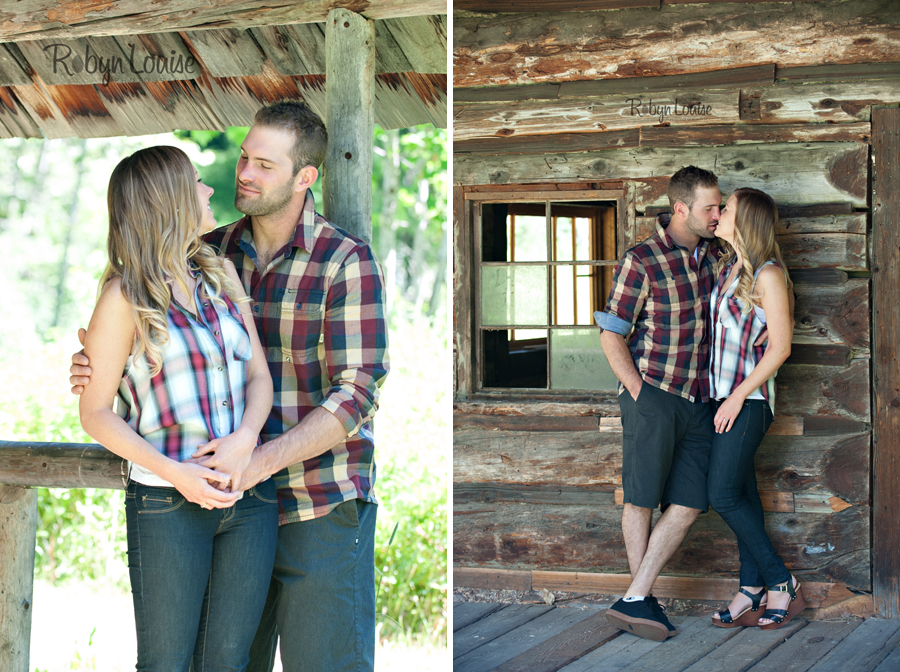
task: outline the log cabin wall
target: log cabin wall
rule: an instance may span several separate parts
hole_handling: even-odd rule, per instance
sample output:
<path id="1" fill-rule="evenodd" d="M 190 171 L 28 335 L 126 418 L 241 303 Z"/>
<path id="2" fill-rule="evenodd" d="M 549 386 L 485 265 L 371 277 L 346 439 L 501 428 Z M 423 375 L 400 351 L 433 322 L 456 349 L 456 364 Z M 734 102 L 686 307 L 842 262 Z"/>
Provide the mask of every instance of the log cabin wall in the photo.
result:
<path id="1" fill-rule="evenodd" d="M 456 584 L 523 587 L 542 571 L 628 573 L 621 527 L 621 425 L 614 393 L 483 390 L 475 316 L 479 300 L 473 219 L 484 192 L 615 189 L 624 194 L 623 251 L 652 233 L 655 214 L 669 209 L 665 191 L 669 175 L 692 163 L 717 173 L 724 198 L 738 186 L 763 189 L 778 202 L 781 218 L 778 239 L 795 285 L 795 326 L 791 356 L 779 372 L 776 419 L 757 456 L 756 465 L 769 534 L 789 568 L 803 581 L 823 583 L 842 595 L 872 592 L 872 510 L 871 229 L 870 170 L 873 109 L 900 104 L 900 10 L 894 2 L 864 0 L 860 2 L 663 4 L 589 12 L 522 13 L 506 2 L 506 15 L 457 11 L 454 18 L 454 382 L 454 560 Z M 735 578 L 739 566 L 735 537 L 716 513 L 702 515 L 664 571 L 666 576 Z M 473 568 L 487 570 L 492 579 L 474 579 Z M 485 11 L 484 4 L 472 0 L 465 8 Z"/>

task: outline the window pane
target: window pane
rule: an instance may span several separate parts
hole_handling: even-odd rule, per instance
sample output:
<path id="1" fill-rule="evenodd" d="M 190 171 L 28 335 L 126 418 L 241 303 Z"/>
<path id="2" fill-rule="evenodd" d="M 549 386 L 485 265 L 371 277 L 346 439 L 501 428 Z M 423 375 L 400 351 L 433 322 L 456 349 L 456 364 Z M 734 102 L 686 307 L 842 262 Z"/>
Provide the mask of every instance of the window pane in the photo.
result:
<path id="1" fill-rule="evenodd" d="M 600 343 L 600 330 L 596 328 L 588 329 L 551 329 L 551 389 L 615 390 L 618 382 L 607 361 Z"/>
<path id="2" fill-rule="evenodd" d="M 552 324 L 561 326 L 572 325 L 594 325 L 593 313 L 604 308 L 606 298 L 602 293 L 602 279 L 605 267 L 582 265 L 564 265 L 553 267 L 554 312 Z"/>
<path id="3" fill-rule="evenodd" d="M 507 260 L 520 262 L 529 261 L 547 261 L 547 234 L 546 217 L 542 215 L 538 216 L 530 215 L 510 214 L 507 221 Z"/>
<path id="4" fill-rule="evenodd" d="M 547 330 L 515 330 L 516 341 L 510 339 L 511 332 L 507 330 L 484 330 L 483 335 L 484 367 L 484 386 L 489 387 L 547 389 Z M 523 332 L 530 336 L 527 340 L 520 339 Z"/>
<path id="5" fill-rule="evenodd" d="M 482 267 L 482 325 L 547 325 L 548 290 L 547 285 L 547 268 L 542 266 L 528 266 L 494 267 Z"/>
<path id="6" fill-rule="evenodd" d="M 554 260 L 561 261 L 571 261 L 575 260 L 574 249 L 574 242 L 572 233 L 573 217 L 555 217 L 555 251 Z"/>

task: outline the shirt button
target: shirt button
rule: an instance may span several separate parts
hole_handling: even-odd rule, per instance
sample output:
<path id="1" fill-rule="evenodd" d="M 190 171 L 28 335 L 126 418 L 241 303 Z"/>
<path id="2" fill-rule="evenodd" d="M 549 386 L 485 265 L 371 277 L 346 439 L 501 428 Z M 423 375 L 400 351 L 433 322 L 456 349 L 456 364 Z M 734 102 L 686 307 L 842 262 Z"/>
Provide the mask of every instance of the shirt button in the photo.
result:
<path id="1" fill-rule="evenodd" d="M 208 307 L 209 303 L 207 302 L 205 302 L 203 303 L 204 307 Z"/>
<path id="2" fill-rule="evenodd" d="M 227 406 L 228 404 L 228 402 L 227 401 L 223 401 L 222 404 L 223 406 Z"/>
<path id="3" fill-rule="evenodd" d="M 259 306 L 253 306 L 253 311 L 257 313 L 259 312 Z"/>
<path id="4" fill-rule="evenodd" d="M 291 358 L 288 356 L 286 356 L 286 361 L 289 362 L 291 361 Z"/>
<path id="5" fill-rule="evenodd" d="M 218 331 L 214 331 L 214 334 L 218 336 L 220 332 Z"/>
<path id="6" fill-rule="evenodd" d="M 220 371 L 222 371 L 224 367 L 223 366 L 219 366 L 218 369 Z"/>

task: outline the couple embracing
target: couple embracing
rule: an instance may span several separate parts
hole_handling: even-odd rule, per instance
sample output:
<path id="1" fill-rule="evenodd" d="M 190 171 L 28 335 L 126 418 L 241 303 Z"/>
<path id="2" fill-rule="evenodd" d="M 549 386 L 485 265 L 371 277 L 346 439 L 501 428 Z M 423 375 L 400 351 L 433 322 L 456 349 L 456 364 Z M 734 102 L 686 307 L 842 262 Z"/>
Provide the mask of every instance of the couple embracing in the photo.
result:
<path id="1" fill-rule="evenodd" d="M 302 102 L 284 101 L 260 109 L 242 145 L 236 169 L 235 208 L 247 216 L 219 229 L 208 203 L 213 190 L 202 183 L 187 156 L 175 147 L 149 147 L 121 160 L 109 180 L 109 260 L 81 354 L 73 356 L 73 391 L 81 393 L 80 414 L 86 433 L 130 463 L 126 502 L 128 561 L 136 619 L 139 670 L 176 672 L 272 670 L 278 638 L 284 672 L 373 669 L 375 635 L 374 535 L 376 518 L 374 440 L 370 423 L 388 367 L 383 274 L 368 245 L 319 216 L 310 191 L 328 147 L 323 121 Z"/>
<path id="2" fill-rule="evenodd" d="M 607 619 L 622 629 L 659 642 L 678 633 L 651 592 L 653 583 L 700 513 L 712 505 L 736 535 L 740 557 L 740 590 L 727 609 L 713 615 L 713 624 L 720 627 L 757 626 L 767 630 L 781 627 L 806 606 L 802 591 L 777 554 L 767 534 L 755 476 L 754 455 L 773 420 L 776 371 L 789 355 L 793 325 L 791 283 L 774 235 L 779 213 L 773 200 L 761 190 L 737 189 L 723 206 L 716 175 L 691 165 L 672 176 L 667 191 L 672 215 L 659 217 L 655 234 L 627 252 L 617 266 L 607 307 L 596 315 L 605 355 L 620 382 L 618 395 L 623 427 L 623 532 L 632 582 L 624 597 L 608 608 Z M 651 514 L 658 505 L 663 513 L 651 532 Z"/>

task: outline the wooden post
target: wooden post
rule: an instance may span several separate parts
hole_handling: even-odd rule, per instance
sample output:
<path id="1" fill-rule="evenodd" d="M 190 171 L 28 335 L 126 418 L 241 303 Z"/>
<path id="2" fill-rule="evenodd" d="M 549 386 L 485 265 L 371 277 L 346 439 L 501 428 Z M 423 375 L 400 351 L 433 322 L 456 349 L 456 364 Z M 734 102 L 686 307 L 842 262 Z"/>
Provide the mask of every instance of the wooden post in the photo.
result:
<path id="1" fill-rule="evenodd" d="M 374 23 L 346 9 L 334 9 L 329 12 L 326 24 L 326 125 L 329 137 L 328 153 L 325 160 L 323 182 L 324 214 L 332 223 L 369 242 L 372 234 L 372 180 L 374 121 L 374 66 L 375 48 Z"/>
<path id="2" fill-rule="evenodd" d="M 37 490 L 14 486 L 0 486 L 0 670 L 11 672 L 28 672 L 31 625 L 31 613 L 37 518 Z"/>
<path id="3" fill-rule="evenodd" d="M 873 357 L 873 434 L 873 577 L 874 607 L 877 615 L 893 619 L 900 618 L 900 528 L 897 524 L 897 515 L 900 510 L 900 376 L 900 309 L 897 302 L 897 292 L 900 285 L 900 109 L 876 109 L 872 113 L 872 144 L 873 166 L 872 181 Z"/>

